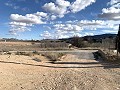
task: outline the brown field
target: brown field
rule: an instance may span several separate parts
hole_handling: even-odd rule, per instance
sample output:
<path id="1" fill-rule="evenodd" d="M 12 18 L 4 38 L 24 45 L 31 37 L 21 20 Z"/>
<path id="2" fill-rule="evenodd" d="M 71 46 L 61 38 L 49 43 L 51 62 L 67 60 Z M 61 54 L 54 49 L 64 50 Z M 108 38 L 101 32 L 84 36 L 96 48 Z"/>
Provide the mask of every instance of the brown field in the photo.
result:
<path id="1" fill-rule="evenodd" d="M 95 58 L 93 54 L 93 53 L 97 51 L 93 50 L 73 50 L 73 52 L 71 52 L 63 54 L 63 56 L 59 57 L 59 61 L 51 62 L 51 58 L 47 57 L 46 57 L 46 53 L 37 55 L 38 54 L 24 55 L 7 55 L 9 54 L 4 55 L 0 55 L 0 90 L 120 90 L 120 64 L 110 63 L 103 61 L 102 58 L 96 59 Z M 52 55 L 53 57 L 53 53 L 52 54 L 48 53 L 47 56 Z M 58 52 L 54 54 L 55 55 L 59 54 Z"/>
<path id="2" fill-rule="evenodd" d="M 0 44 L 5 45 L 10 45 L 8 46 L 16 45 L 21 46 L 32 45 L 32 43 L 30 42 L 0 42 Z"/>
<path id="3" fill-rule="evenodd" d="M 59 42 L 52 43 L 48 42 L 50 43 L 46 43 L 34 42 L 0 42 L 0 51 L 34 51 L 49 50 L 64 50 L 69 49 L 68 46 L 68 44 L 64 42 L 63 43 L 61 42 L 57 43 Z"/>

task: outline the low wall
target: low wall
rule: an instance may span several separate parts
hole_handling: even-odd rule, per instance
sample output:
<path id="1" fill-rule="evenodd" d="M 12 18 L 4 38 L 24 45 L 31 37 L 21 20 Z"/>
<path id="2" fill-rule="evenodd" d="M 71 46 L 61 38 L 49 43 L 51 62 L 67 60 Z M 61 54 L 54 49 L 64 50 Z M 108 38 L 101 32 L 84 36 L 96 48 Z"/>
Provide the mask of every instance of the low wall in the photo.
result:
<path id="1" fill-rule="evenodd" d="M 98 52 L 104 60 L 111 61 L 116 61 L 117 59 L 117 55 L 112 55 L 108 53 L 106 53 L 102 50 L 99 49 Z M 120 57 L 119 56 L 119 58 L 120 58 Z"/>

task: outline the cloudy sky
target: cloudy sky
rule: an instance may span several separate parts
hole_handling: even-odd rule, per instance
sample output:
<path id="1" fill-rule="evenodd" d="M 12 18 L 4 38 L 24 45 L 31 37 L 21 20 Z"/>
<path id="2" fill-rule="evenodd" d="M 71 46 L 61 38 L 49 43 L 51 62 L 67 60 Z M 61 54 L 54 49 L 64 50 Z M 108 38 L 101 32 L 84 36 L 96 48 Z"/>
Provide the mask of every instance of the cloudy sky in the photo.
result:
<path id="1" fill-rule="evenodd" d="M 118 24 L 120 24 L 120 0 L 1 0 L 0 3 L 0 30 L 1 28 L 0 38 L 9 38 L 28 39 L 40 39 L 61 38 L 66 38 L 74 36 L 79 36 L 94 35 L 108 33 L 117 33 L 118 29 Z"/>

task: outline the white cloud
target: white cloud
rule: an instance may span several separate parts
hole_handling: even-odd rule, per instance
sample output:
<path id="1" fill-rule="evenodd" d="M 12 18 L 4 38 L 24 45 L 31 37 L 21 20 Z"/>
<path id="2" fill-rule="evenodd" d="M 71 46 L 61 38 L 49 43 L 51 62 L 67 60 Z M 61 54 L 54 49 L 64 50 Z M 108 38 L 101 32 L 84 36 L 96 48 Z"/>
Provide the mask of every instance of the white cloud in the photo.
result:
<path id="1" fill-rule="evenodd" d="M 114 29 L 112 30 L 118 29 L 118 27 L 119 21 L 107 20 L 90 20 L 92 21 L 86 20 L 82 20 L 78 22 L 77 25 L 81 26 L 84 30 L 88 29 L 86 30 L 91 30 L 104 29 L 102 30 L 106 29 L 104 30 L 108 29 L 112 29 L 110 30 Z"/>
<path id="2" fill-rule="evenodd" d="M 52 2 L 44 4 L 43 9 L 50 13 L 52 15 L 56 15 L 54 16 L 61 18 L 65 16 L 63 15 L 70 13 L 70 12 L 75 13 L 81 11 L 82 9 L 86 9 L 85 8 L 93 3 L 95 3 L 96 0 L 75 0 L 74 2 L 70 3 L 69 1 L 63 0 L 56 0 L 54 3 Z"/>
<path id="3" fill-rule="evenodd" d="M 120 11 L 120 9 L 119 8 L 111 7 L 109 8 L 103 8 L 102 11 L 104 13 L 119 13 Z"/>
<path id="4" fill-rule="evenodd" d="M 119 21 L 107 20 L 105 21 L 105 20 L 81 20 L 81 21 L 76 21 L 76 23 L 73 22 L 72 24 L 72 21 L 70 21 L 70 23 L 68 22 L 70 24 L 57 24 L 53 26 L 55 27 L 55 30 L 60 30 L 62 33 L 63 31 L 67 31 L 64 34 L 68 34 L 68 33 L 71 33 L 72 35 L 75 35 L 76 34 L 77 35 L 77 33 L 80 34 L 79 36 L 94 35 L 94 33 L 91 33 L 91 31 L 90 30 L 94 30 L 94 31 L 92 31 L 92 32 L 115 33 L 116 31 L 118 31 L 118 24 L 119 24 Z M 75 27 L 78 27 L 76 30 Z M 87 30 L 87 31 L 84 31 L 84 30 Z M 90 32 L 87 32 L 87 31 L 90 31 Z M 80 30 L 81 27 L 81 30 Z M 72 33 L 75 33 L 75 34 Z M 85 32 L 83 33 L 83 32 Z M 78 26 L 79 26 L 79 27 Z M 74 28 L 74 29 L 73 28 Z M 70 35 L 69 36 L 70 36 Z"/>
<path id="5" fill-rule="evenodd" d="M 14 25 L 10 27 L 12 28 L 9 30 L 9 34 L 14 35 L 18 35 L 19 32 L 30 31 L 32 29 L 25 26 L 18 26 Z"/>
<path id="6" fill-rule="evenodd" d="M 47 16 L 48 18 L 47 13 L 42 12 L 38 12 L 34 14 L 37 16 L 39 16 L 47 18 Z"/>
<path id="7" fill-rule="evenodd" d="M 68 36 L 66 31 L 56 30 L 55 31 L 53 35 L 55 36 L 53 37 L 57 39 L 62 38 L 68 38 L 70 36 Z"/>
<path id="8" fill-rule="evenodd" d="M 80 25 L 100 25 L 104 24 L 104 21 L 100 20 L 90 20 L 92 21 L 88 20 L 82 20 L 77 23 Z"/>
<path id="9" fill-rule="evenodd" d="M 29 8 L 25 7 L 20 9 L 23 11 L 29 11 Z"/>
<path id="10" fill-rule="evenodd" d="M 78 20 L 62 22 L 53 21 L 51 22 L 51 20 L 55 20 L 55 19 L 64 17 L 65 14 L 72 13 L 76 13 L 84 9 L 88 6 L 95 2 L 97 0 L 76 0 L 70 3 L 70 1 L 64 0 L 57 0 L 54 2 L 47 3 L 42 7 L 48 12 L 46 13 L 42 12 L 38 12 L 31 14 L 22 15 L 16 14 L 11 14 L 10 18 L 11 20 L 12 21 L 8 24 L 11 26 L 10 33 L 15 35 L 20 32 L 25 32 L 23 31 L 29 30 L 30 31 L 32 26 L 33 26 L 36 24 L 45 24 L 49 22 L 50 22 L 50 24 L 56 24 L 50 27 L 49 26 L 45 26 L 43 27 L 47 30 L 54 30 L 53 33 L 51 33 L 48 31 L 44 31 L 42 35 L 41 33 L 41 37 L 44 37 L 45 39 L 50 38 L 55 38 L 70 37 L 75 35 L 80 36 L 82 36 L 81 33 L 84 30 L 92 30 L 103 29 L 100 31 L 107 32 L 115 32 L 118 28 L 117 26 L 119 22 L 120 18 L 120 4 L 119 0 L 110 0 L 112 1 L 108 4 L 112 6 L 108 8 L 103 8 L 102 10 L 102 14 L 99 15 L 100 18 L 106 18 L 111 20 L 84 20 L 78 21 Z M 93 33 L 84 33 L 84 35 L 93 35 Z M 113 20 L 119 20 L 114 22 Z M 113 30 L 115 31 L 110 31 Z"/>
<path id="11" fill-rule="evenodd" d="M 50 32 L 46 31 L 44 31 L 43 34 L 39 35 L 42 37 L 44 38 L 42 39 L 49 39 L 53 38 L 53 37 Z"/>
<path id="12" fill-rule="evenodd" d="M 62 35 L 59 34 L 56 38 L 57 39 L 65 38 L 69 38 L 71 36 L 67 35 L 64 35 L 60 34 Z"/>
<path id="13" fill-rule="evenodd" d="M 87 29 L 88 30 L 97 30 L 97 28 L 103 28 L 103 26 L 106 26 L 105 21 L 99 20 L 90 20 L 92 21 L 88 20 L 80 20 L 82 21 L 78 21 L 77 25 L 80 26 L 85 30 Z"/>
<path id="14" fill-rule="evenodd" d="M 46 27 L 44 28 L 49 28 L 53 30 L 55 30 L 51 33 L 48 31 L 43 32 L 43 34 L 39 35 L 45 38 L 46 39 L 52 38 L 56 39 L 61 38 L 67 38 L 72 37 L 76 35 L 77 36 L 83 36 L 79 33 L 83 30 L 80 26 L 76 25 L 70 24 L 55 24 L 55 25 L 52 26 L 54 27 L 50 27 L 52 28 L 49 27 L 44 26 Z M 47 30 L 48 30 L 48 29 L 47 29 Z"/>
<path id="15" fill-rule="evenodd" d="M 42 24 L 46 23 L 42 21 L 41 18 L 42 17 L 39 17 L 33 14 L 27 14 L 24 16 L 17 14 L 11 14 L 10 19 L 17 22 L 22 22 L 27 23 L 38 24 Z"/>
<path id="16" fill-rule="evenodd" d="M 13 35 L 17 35 L 17 33 L 27 31 L 25 30 L 29 31 L 32 30 L 28 27 L 33 26 L 32 24 L 28 24 L 20 22 L 10 22 L 9 24 L 11 28 L 9 31 L 9 33 Z"/>
<path id="17" fill-rule="evenodd" d="M 62 15 L 63 15 L 67 13 L 67 8 L 65 7 L 60 7 L 51 2 L 50 3 L 46 3 L 43 7 L 46 11 L 48 11 L 53 14 Z"/>
<path id="18" fill-rule="evenodd" d="M 81 36 L 93 36 L 95 34 L 86 32 Z"/>
<path id="19" fill-rule="evenodd" d="M 54 29 L 57 30 L 61 30 L 61 32 L 65 31 L 69 32 L 73 31 L 71 32 L 75 31 L 73 32 L 78 32 L 83 30 L 83 28 L 77 25 L 69 24 L 56 24 L 55 26 L 54 24 Z"/>
<path id="20" fill-rule="evenodd" d="M 29 8 L 25 7 L 20 7 L 22 6 L 16 5 L 18 4 L 11 1 L 13 0 L 8 0 L 5 4 L 4 2 L 5 5 L 11 8 L 16 10 L 29 11 Z M 17 0 L 15 1 L 22 2 L 20 1 L 24 2 L 27 0 Z"/>
<path id="21" fill-rule="evenodd" d="M 6 2 L 5 5 L 14 9 L 19 9 L 20 7 L 10 2 Z"/>
<path id="22" fill-rule="evenodd" d="M 51 30 L 51 27 L 49 26 L 42 26 L 47 30 Z"/>
<path id="23" fill-rule="evenodd" d="M 51 20 L 55 20 L 57 17 L 58 16 L 52 15 L 51 16 Z"/>
<path id="24" fill-rule="evenodd" d="M 75 24 L 79 21 L 77 20 L 70 20 L 65 22 L 67 24 Z"/>
<path id="25" fill-rule="evenodd" d="M 64 22 L 62 21 L 51 21 L 48 23 L 52 25 L 53 24 L 62 24 Z"/>
<path id="26" fill-rule="evenodd" d="M 94 35 L 96 32 L 105 33 L 116 33 L 118 30 L 118 25 L 119 21 L 108 20 L 104 21 L 106 20 L 83 20 L 79 21 L 75 21 L 75 23 L 71 21 L 68 21 L 68 24 L 66 20 L 66 23 L 62 23 L 56 24 L 50 27 L 53 28 L 50 30 L 55 30 L 52 32 L 55 32 L 50 34 L 54 37 L 52 38 L 66 38 L 74 36 L 81 36 L 79 37 L 84 36 Z M 91 32 L 90 30 L 95 30 Z"/>
<path id="27" fill-rule="evenodd" d="M 91 4 L 96 2 L 96 0 L 76 0 L 76 1 L 72 3 L 70 7 L 71 11 L 71 12 L 75 13 L 80 11 L 84 9 L 88 6 L 91 5 Z"/>
<path id="28" fill-rule="evenodd" d="M 8 2 L 4 4 L 7 6 L 13 6 L 13 4 L 12 3 L 8 3 Z"/>
<path id="29" fill-rule="evenodd" d="M 108 3 L 112 6 L 108 8 L 103 8 L 102 11 L 102 13 L 98 15 L 98 17 L 103 18 L 105 18 L 109 20 L 120 20 L 120 0 L 112 0 Z"/>
<path id="30" fill-rule="evenodd" d="M 63 29 L 69 31 L 79 31 L 83 30 L 83 28 L 77 25 L 67 24 L 66 25 Z"/>
<path id="31" fill-rule="evenodd" d="M 58 6 L 64 8 L 62 7 L 66 7 L 70 6 L 70 2 L 69 1 L 61 0 L 56 0 L 56 3 Z"/>
<path id="32" fill-rule="evenodd" d="M 53 28 L 55 31 L 55 37 L 60 38 L 66 38 L 71 37 L 75 35 L 81 36 L 81 34 L 79 34 L 83 29 L 83 28 L 77 25 L 69 24 L 56 24 L 52 26 L 54 27 Z"/>
<path id="33" fill-rule="evenodd" d="M 32 26 L 32 24 L 30 24 L 19 22 L 10 22 L 9 25 L 14 26 Z"/>
<path id="34" fill-rule="evenodd" d="M 120 3 L 120 0 L 110 0 L 112 1 L 108 2 L 108 4 L 113 5 L 119 3 Z"/>
<path id="35" fill-rule="evenodd" d="M 43 6 L 43 10 L 44 8 L 47 12 L 51 13 L 51 19 L 53 20 L 57 18 L 57 17 L 61 18 L 65 16 L 64 15 L 68 13 L 67 8 L 69 6 L 69 2 L 68 1 L 60 0 L 56 0 L 56 1 L 54 4 L 53 2 L 47 3 Z"/>
<path id="36" fill-rule="evenodd" d="M 119 30 L 102 30 L 102 32 L 107 33 L 116 33 L 117 35 L 118 31 Z"/>
<path id="37" fill-rule="evenodd" d="M 46 13 L 42 12 L 38 12 L 36 13 L 30 14 L 26 14 L 25 16 L 17 14 L 11 14 L 10 17 L 11 21 L 12 20 L 9 24 L 11 28 L 9 32 L 9 33 L 17 35 L 16 34 L 16 33 L 23 32 L 29 30 L 29 32 L 31 28 L 29 28 L 35 24 L 46 24 L 46 20 L 44 20 L 48 17 Z"/>

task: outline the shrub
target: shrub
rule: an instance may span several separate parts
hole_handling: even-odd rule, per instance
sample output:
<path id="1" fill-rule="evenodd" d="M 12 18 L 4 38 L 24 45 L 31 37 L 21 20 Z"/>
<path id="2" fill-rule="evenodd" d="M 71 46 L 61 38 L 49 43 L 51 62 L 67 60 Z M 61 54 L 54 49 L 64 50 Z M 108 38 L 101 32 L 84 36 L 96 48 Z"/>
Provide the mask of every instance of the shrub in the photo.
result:
<path id="1" fill-rule="evenodd" d="M 39 55 L 40 53 L 36 51 L 33 51 L 33 54 L 35 54 Z"/>
<path id="2" fill-rule="evenodd" d="M 58 59 L 64 55 L 66 54 L 64 53 L 53 53 L 49 52 L 51 53 L 47 52 L 46 53 L 42 53 L 42 55 L 50 59 L 50 61 L 55 62 L 55 61 L 59 61 L 61 59 Z"/>

